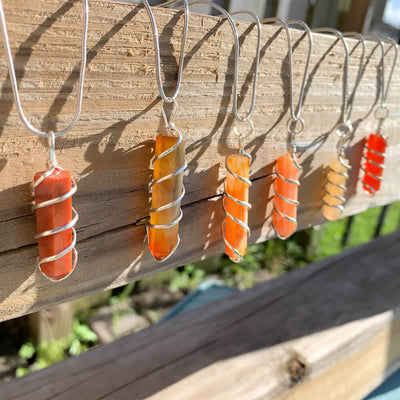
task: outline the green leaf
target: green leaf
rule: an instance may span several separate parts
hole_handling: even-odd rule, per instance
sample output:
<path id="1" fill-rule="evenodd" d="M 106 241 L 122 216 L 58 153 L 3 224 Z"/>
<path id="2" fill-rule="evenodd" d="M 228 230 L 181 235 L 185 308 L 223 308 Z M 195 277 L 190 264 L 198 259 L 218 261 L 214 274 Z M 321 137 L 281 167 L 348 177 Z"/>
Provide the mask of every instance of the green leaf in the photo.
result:
<path id="1" fill-rule="evenodd" d="M 50 365 L 66 358 L 66 351 L 69 347 L 71 342 L 71 337 L 66 338 L 58 339 L 47 342 L 45 341 L 40 343 L 37 350 L 37 363 L 39 364 L 40 368 L 44 368 L 44 366 Z"/>
<path id="2" fill-rule="evenodd" d="M 52 364 L 56 363 L 54 362 L 52 362 L 43 358 L 39 358 L 35 363 L 33 366 L 33 370 L 37 371 L 45 368 Z"/>
<path id="3" fill-rule="evenodd" d="M 31 359 L 35 354 L 36 352 L 36 350 L 34 346 L 31 342 L 25 342 L 21 347 L 18 352 L 19 357 L 20 357 L 27 360 Z"/>
<path id="4" fill-rule="evenodd" d="M 28 374 L 31 371 L 28 368 L 24 367 L 18 367 L 15 372 L 15 376 L 18 378 Z"/>
<path id="5" fill-rule="evenodd" d="M 120 294 L 119 297 L 120 302 L 122 302 L 127 301 L 130 297 L 135 288 L 136 284 L 136 282 L 133 282 L 126 285 Z"/>
<path id="6" fill-rule="evenodd" d="M 159 312 L 158 312 L 154 310 L 148 310 L 147 312 L 147 316 L 153 324 L 159 321 L 160 317 Z"/>
<path id="7" fill-rule="evenodd" d="M 69 354 L 73 356 L 76 356 L 82 353 L 83 351 L 83 347 L 79 339 L 75 338 L 73 340 L 69 349 Z"/>
<path id="8" fill-rule="evenodd" d="M 184 268 L 186 272 L 190 274 L 191 273 L 196 269 L 194 268 L 196 268 L 194 264 L 187 264 Z"/>
<path id="9" fill-rule="evenodd" d="M 173 292 L 177 292 L 181 290 L 187 290 L 189 287 L 190 279 L 188 274 L 184 272 L 180 273 L 177 273 L 171 281 L 170 284 L 170 290 Z"/>
<path id="10" fill-rule="evenodd" d="M 74 333 L 79 340 L 85 342 L 96 342 L 98 341 L 98 337 L 96 333 L 91 330 L 88 325 L 79 322 L 79 321 L 75 320 L 73 324 L 73 329 Z"/>

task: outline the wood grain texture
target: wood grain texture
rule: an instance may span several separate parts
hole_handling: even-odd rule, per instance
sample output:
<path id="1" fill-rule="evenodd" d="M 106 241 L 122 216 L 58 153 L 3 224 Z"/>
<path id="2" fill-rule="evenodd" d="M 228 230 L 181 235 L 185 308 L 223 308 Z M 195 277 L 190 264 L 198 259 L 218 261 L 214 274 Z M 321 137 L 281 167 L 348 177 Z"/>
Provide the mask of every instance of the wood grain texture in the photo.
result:
<path id="1" fill-rule="evenodd" d="M 285 275 L 197 310 L 181 315 L 119 340 L 25 377 L 0 386 L 3 400 L 67 400 L 71 399 L 136 400 L 148 399 L 213 400 L 221 399 L 256 400 L 360 400 L 400 365 L 400 278 L 398 272 L 398 261 L 400 256 L 399 233 L 396 233 Z"/>
<path id="2" fill-rule="evenodd" d="M 151 258 L 144 242 L 148 208 L 148 196 L 154 140 L 162 125 L 155 75 L 153 42 L 147 14 L 143 9 L 100 0 L 91 2 L 88 44 L 88 69 L 81 122 L 71 133 L 56 142 L 59 164 L 71 171 L 78 181 L 78 191 L 72 200 L 81 217 L 78 224 L 79 266 L 67 281 L 57 284 L 48 283 L 36 270 L 37 245 L 34 240 L 35 226 L 30 204 L 30 184 L 34 173 L 43 169 L 47 158 L 46 143 L 25 130 L 17 117 L 7 76 L 3 49 L 0 52 L 0 320 L 8 319 L 86 294 L 120 285 L 162 270 L 224 252 L 220 226 L 223 219 L 221 197 L 225 156 L 236 151 L 237 144 L 232 131 L 233 120 L 230 115 L 232 104 L 233 42 L 228 24 L 217 18 L 191 14 L 187 53 L 182 86 L 178 99 L 180 107 L 174 121 L 186 139 L 189 167 L 184 179 L 187 193 L 183 201 L 184 217 L 180 224 L 182 241 L 176 255 L 164 264 L 158 264 Z M 4 4 L 24 109 L 35 125 L 53 129 L 64 126 L 74 114 L 79 64 L 81 2 L 36 0 L 28 2 L 20 0 L 5 0 Z M 255 131 L 248 139 L 246 147 L 253 157 L 250 199 L 253 205 L 249 218 L 252 233 L 251 242 L 263 241 L 274 236 L 271 226 L 273 167 L 275 160 L 287 151 L 285 127 L 288 116 L 288 71 L 285 35 L 275 27 L 264 25 L 262 53 L 256 108 L 254 114 Z M 300 160 L 303 166 L 300 191 L 299 229 L 323 222 L 319 209 L 326 168 L 335 156 L 337 137 L 332 131 L 338 120 L 341 103 L 341 68 L 343 64 L 343 52 L 333 38 L 318 34 L 315 43 L 303 114 L 307 128 L 298 138 Z M 368 58 L 353 112 L 357 131 L 350 144 L 348 157 L 353 165 L 345 214 L 357 213 L 369 207 L 392 202 L 400 197 L 397 160 L 400 154 L 400 136 L 395 134 L 400 125 L 400 78 L 396 69 L 388 100 L 392 113 L 385 126 L 391 138 L 383 188 L 375 198 L 364 197 L 358 184 L 359 168 L 364 137 L 377 127 L 371 112 L 377 97 L 377 69 L 379 54 L 374 44 L 368 44 Z M 161 36 L 163 75 L 167 81 L 166 90 L 171 90 L 176 74 L 183 20 L 182 12 L 154 9 Z M 257 35 L 255 28 L 243 22 L 237 24 L 242 42 L 240 73 L 240 109 L 243 113 L 251 102 L 251 76 Z M 300 82 L 307 42 L 300 31 L 294 31 L 296 82 Z M 360 51 L 357 47 L 350 68 L 350 80 L 355 78 Z"/>

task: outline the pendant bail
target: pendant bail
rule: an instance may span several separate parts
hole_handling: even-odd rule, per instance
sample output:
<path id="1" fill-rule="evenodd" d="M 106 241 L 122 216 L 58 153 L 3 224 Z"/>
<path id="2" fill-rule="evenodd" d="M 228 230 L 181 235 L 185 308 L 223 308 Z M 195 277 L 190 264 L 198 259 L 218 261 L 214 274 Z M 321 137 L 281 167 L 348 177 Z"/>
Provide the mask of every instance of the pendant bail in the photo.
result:
<path id="1" fill-rule="evenodd" d="M 174 132 L 176 131 L 175 123 L 173 121 L 176 114 L 178 110 L 178 104 L 175 98 L 171 100 L 173 101 L 167 102 L 164 100 L 161 107 L 162 115 L 165 125 L 165 129 L 171 134 L 176 136 Z M 173 106 L 169 120 L 168 118 L 165 111 L 165 103 L 174 105 Z"/>

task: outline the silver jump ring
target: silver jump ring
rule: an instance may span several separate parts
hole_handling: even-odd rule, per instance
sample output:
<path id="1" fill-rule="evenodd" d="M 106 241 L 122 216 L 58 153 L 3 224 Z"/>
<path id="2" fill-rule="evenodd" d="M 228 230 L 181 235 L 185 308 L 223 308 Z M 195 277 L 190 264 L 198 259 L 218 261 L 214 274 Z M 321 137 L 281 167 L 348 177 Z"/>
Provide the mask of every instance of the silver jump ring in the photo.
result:
<path id="1" fill-rule="evenodd" d="M 374 113 L 374 117 L 379 120 L 385 120 L 389 115 L 389 110 L 386 105 L 382 106 L 379 106 L 375 109 Z"/>
<path id="2" fill-rule="evenodd" d="M 254 124 L 251 119 L 246 119 L 241 122 L 248 122 L 250 126 L 250 130 L 248 133 L 244 134 L 239 132 L 237 126 L 235 122 L 233 126 L 233 131 L 235 135 L 239 138 L 245 138 L 249 136 L 253 133 L 254 129 Z"/>
<path id="3" fill-rule="evenodd" d="M 303 131 L 305 126 L 305 122 L 303 118 L 299 117 L 295 119 L 291 118 L 288 119 L 286 126 L 287 131 L 292 135 L 295 136 L 299 134 Z M 297 126 L 299 122 L 301 126 L 297 127 Z"/>
<path id="4" fill-rule="evenodd" d="M 339 123 L 336 127 L 335 131 L 337 136 L 340 138 L 345 138 L 349 136 L 349 135 L 353 130 L 353 126 L 350 120 L 348 120 L 344 123 Z"/>

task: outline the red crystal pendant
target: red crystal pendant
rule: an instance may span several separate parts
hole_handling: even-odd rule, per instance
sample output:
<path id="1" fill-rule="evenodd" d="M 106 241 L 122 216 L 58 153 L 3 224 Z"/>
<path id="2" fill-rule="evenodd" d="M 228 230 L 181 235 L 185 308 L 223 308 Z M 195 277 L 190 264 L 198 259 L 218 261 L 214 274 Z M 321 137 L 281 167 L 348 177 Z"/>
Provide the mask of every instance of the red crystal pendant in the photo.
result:
<path id="1" fill-rule="evenodd" d="M 387 139 L 379 134 L 370 134 L 365 145 L 365 150 L 364 154 L 365 162 L 363 169 L 365 173 L 363 178 L 362 185 L 365 192 L 370 195 L 374 194 L 380 189 L 385 158 L 386 154 L 385 154 L 387 146 Z"/>
<path id="2" fill-rule="evenodd" d="M 36 221 L 38 234 L 58 228 L 62 227 L 71 222 L 72 216 L 72 199 L 69 197 L 64 200 L 52 205 L 36 208 Z M 40 183 L 34 190 L 34 199 L 36 207 L 42 203 L 47 201 L 64 195 L 71 191 L 72 184 L 70 171 L 55 168 L 53 172 Z M 40 259 L 54 256 L 60 253 L 72 244 L 72 227 L 63 231 L 38 238 L 39 253 Z M 59 280 L 67 276 L 72 270 L 74 266 L 72 250 L 58 259 L 53 261 L 41 263 L 40 267 L 43 274 L 53 280 Z M 40 179 L 44 172 L 35 173 L 34 180 L 36 182 Z"/>

